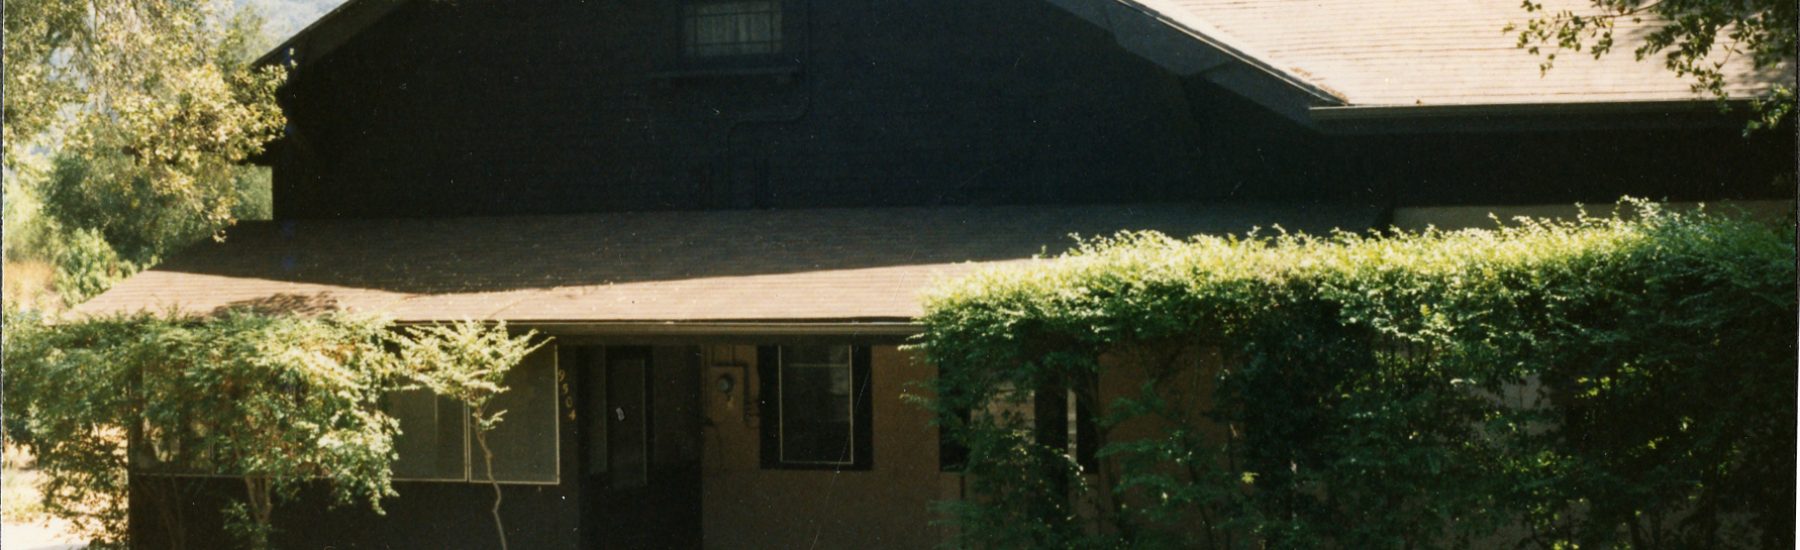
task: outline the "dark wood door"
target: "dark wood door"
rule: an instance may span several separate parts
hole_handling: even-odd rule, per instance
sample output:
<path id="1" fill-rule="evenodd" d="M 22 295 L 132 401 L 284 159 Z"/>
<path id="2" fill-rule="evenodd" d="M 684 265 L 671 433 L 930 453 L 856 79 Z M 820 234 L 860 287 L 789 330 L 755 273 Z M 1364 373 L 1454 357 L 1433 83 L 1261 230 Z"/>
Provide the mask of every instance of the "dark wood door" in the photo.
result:
<path id="1" fill-rule="evenodd" d="M 700 545 L 698 464 L 668 451 L 687 446 L 683 438 L 697 438 L 696 424 L 685 416 L 694 409 L 674 405 L 697 398 L 697 379 L 688 384 L 686 379 L 699 374 L 682 360 L 684 348 L 656 348 L 633 346 L 610 346 L 596 352 L 585 379 L 583 395 L 583 477 L 588 548 L 696 548 Z"/>

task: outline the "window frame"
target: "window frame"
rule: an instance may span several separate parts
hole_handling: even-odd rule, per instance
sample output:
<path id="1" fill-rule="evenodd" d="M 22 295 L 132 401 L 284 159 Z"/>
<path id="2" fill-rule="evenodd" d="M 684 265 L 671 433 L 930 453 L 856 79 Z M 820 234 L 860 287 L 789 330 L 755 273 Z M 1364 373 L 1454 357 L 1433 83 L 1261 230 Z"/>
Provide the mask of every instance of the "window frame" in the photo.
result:
<path id="1" fill-rule="evenodd" d="M 552 394 L 550 430 L 554 439 L 550 447 L 553 457 L 550 465 L 552 474 L 548 480 L 519 480 L 501 479 L 491 482 L 485 478 L 485 469 L 481 463 L 468 406 L 457 403 L 463 434 L 463 473 L 461 478 L 409 477 L 396 473 L 391 479 L 396 482 L 421 483 L 459 483 L 482 484 L 498 483 L 503 485 L 560 486 L 562 478 L 562 445 L 563 427 L 561 423 L 563 412 L 560 396 Z M 550 384 L 554 392 L 560 392 L 565 377 L 560 362 L 560 356 L 555 345 L 545 345 L 526 358 L 519 366 L 524 366 L 538 354 L 548 355 Z"/>
<path id="2" fill-rule="evenodd" d="M 403 457 L 399 457 L 398 441 L 400 434 L 395 434 L 395 460 L 389 465 L 393 481 L 420 482 L 439 482 L 456 483 L 467 482 L 471 480 L 473 435 L 470 429 L 470 420 L 468 407 L 460 402 L 451 400 L 455 416 L 460 419 L 461 445 L 461 461 L 462 465 L 460 477 L 418 477 L 400 474 L 395 468 Z M 378 407 L 385 413 L 399 421 L 387 404 L 394 394 L 384 394 Z M 447 398 L 423 390 L 436 402 Z"/>
<path id="3" fill-rule="evenodd" d="M 670 47 L 664 73 L 657 73 L 661 77 L 721 75 L 750 74 L 787 74 L 797 70 L 799 60 L 795 57 L 796 33 L 801 31 L 802 15 L 790 0 L 769 0 L 775 15 L 773 46 L 769 52 L 702 55 L 690 51 L 689 14 L 700 5 L 728 3 L 732 0 L 680 0 L 668 12 L 670 36 L 667 40 Z"/>
<path id="4" fill-rule="evenodd" d="M 784 0 L 687 0 L 680 4 L 678 16 L 679 57 L 688 62 L 702 62 L 710 60 L 763 58 L 781 55 L 788 50 L 786 20 L 788 16 Z M 765 40 L 743 40 L 729 42 L 699 43 L 699 21 L 709 18 L 729 19 L 734 17 L 767 17 L 770 36 Z M 765 9 L 750 9 L 746 6 L 740 7 L 743 11 L 720 13 L 698 13 L 704 8 L 730 5 L 733 4 L 767 4 Z M 707 46 L 717 50 L 747 49 L 751 46 L 766 47 L 765 51 L 701 53 Z"/>
<path id="5" fill-rule="evenodd" d="M 563 432 L 562 417 L 565 412 L 562 408 L 563 398 L 563 384 L 567 376 L 560 363 L 561 354 L 555 344 L 547 344 L 530 354 L 515 367 L 523 366 L 540 354 L 547 356 L 550 394 L 546 397 L 551 401 L 548 411 L 550 415 L 549 433 L 553 436 L 549 448 L 551 459 L 549 465 L 550 477 L 545 480 L 511 480 L 501 479 L 491 482 L 484 478 L 485 473 L 477 470 L 484 468 L 478 455 L 479 449 L 473 430 L 472 419 L 465 414 L 465 424 L 469 429 L 464 443 L 468 450 L 465 470 L 468 474 L 468 482 L 484 484 L 495 483 L 507 485 L 557 486 L 562 484 L 562 442 Z M 507 387 L 519 386 L 520 382 L 506 382 Z M 493 407 L 500 410 L 505 407 Z"/>
<path id="6" fill-rule="evenodd" d="M 1090 397 L 1098 399 L 1098 376 L 1086 376 L 1078 381 L 1079 389 L 1052 387 L 1032 394 L 1027 400 L 1034 440 L 1042 444 L 1060 448 L 1086 472 L 1094 472 L 1099 466 L 1098 450 L 1101 445 L 1096 416 L 1080 395 L 1085 391 Z M 946 425 L 951 422 L 970 423 L 974 418 L 974 407 L 966 407 L 945 414 L 955 418 L 940 418 L 937 424 L 939 472 L 960 473 L 966 471 L 971 449 L 950 437 Z"/>
<path id="7" fill-rule="evenodd" d="M 803 470 L 864 471 L 871 470 L 873 465 L 873 388 L 870 365 L 870 347 L 854 345 L 837 345 L 849 348 L 851 395 L 850 418 L 851 460 L 846 462 L 789 461 L 782 458 L 783 409 L 780 383 L 783 349 L 797 346 L 766 345 L 758 347 L 757 371 L 759 386 L 758 402 L 761 415 L 759 430 L 761 443 L 759 451 L 761 468 L 767 470 Z"/>

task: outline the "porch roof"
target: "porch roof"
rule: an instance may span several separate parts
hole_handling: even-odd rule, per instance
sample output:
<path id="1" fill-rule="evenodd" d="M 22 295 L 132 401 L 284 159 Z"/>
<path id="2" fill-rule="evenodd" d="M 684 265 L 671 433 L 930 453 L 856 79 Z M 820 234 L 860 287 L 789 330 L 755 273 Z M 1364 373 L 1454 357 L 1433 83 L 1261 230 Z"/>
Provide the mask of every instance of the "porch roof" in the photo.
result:
<path id="1" fill-rule="evenodd" d="M 145 311 L 207 315 L 234 306 L 298 312 L 341 310 L 387 314 L 402 322 L 467 319 L 534 323 L 905 322 L 923 313 L 918 292 L 937 278 L 958 276 L 987 265 L 1021 261 L 1068 248 L 1071 234 L 1094 236 L 1129 229 L 1152 229 L 1175 235 L 1241 233 L 1260 226 L 1312 232 L 1367 229 L 1377 222 L 1378 208 L 1323 205 L 1210 204 L 1200 205 L 1023 206 L 622 213 L 515 217 L 247 222 L 229 229 L 226 240 L 196 245 L 75 308 L 73 315 L 86 316 Z"/>

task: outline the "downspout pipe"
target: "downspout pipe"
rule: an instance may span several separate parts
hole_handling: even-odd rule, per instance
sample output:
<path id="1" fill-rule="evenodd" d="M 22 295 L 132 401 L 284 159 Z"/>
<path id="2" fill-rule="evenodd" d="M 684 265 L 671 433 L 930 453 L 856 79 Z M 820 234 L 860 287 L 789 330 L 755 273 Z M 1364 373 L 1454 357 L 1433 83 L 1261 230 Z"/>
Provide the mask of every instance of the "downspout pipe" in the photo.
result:
<path id="1" fill-rule="evenodd" d="M 730 195 L 735 196 L 737 183 L 733 177 L 733 147 L 735 135 L 741 128 L 759 124 L 774 125 L 798 122 L 808 117 L 813 104 L 816 85 L 810 82 L 802 83 L 803 89 L 802 100 L 799 106 L 786 112 L 750 114 L 735 118 L 727 127 L 723 135 L 722 157 L 720 161 L 724 181 Z M 813 36 L 813 0 L 796 0 L 802 3 L 802 22 L 803 26 L 801 52 L 803 56 L 801 72 L 796 78 L 807 79 L 805 72 L 812 66 L 814 59 Z M 769 191 L 765 174 L 764 181 L 757 183 L 750 202 L 749 208 L 768 208 Z"/>

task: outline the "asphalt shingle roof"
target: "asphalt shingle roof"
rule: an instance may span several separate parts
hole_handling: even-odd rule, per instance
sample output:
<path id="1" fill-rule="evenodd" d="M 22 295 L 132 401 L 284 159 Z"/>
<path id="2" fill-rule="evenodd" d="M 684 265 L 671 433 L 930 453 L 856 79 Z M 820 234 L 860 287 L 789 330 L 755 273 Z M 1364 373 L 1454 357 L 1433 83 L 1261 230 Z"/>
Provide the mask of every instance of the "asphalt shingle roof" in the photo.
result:
<path id="1" fill-rule="evenodd" d="M 1664 68 L 1659 57 L 1638 62 L 1632 54 L 1655 21 L 1619 19 L 1612 53 L 1598 60 L 1585 52 L 1566 51 L 1557 56 L 1554 69 L 1540 75 L 1540 58 L 1516 47 L 1516 35 L 1501 32 L 1509 22 L 1523 24 L 1531 18 L 1516 0 L 1119 0 L 1158 14 L 1165 22 L 1227 46 L 1271 69 L 1337 98 L 1349 106 L 1454 105 L 1491 104 L 1641 102 L 1705 99 L 1690 89 L 1690 81 Z M 1746 53 L 1726 59 L 1727 91 L 1739 97 L 1761 93 L 1777 82 L 1793 82 L 1793 66 L 1755 72 Z M 1542 0 L 1548 14 L 1565 9 L 1586 14 L 1595 10 L 1587 0 Z"/>
<path id="2" fill-rule="evenodd" d="M 911 319 L 921 313 L 918 292 L 935 279 L 1067 248 L 1070 234 L 1099 235 L 1126 229 L 1153 229 L 1176 235 L 1235 233 L 1278 224 L 1292 231 L 1364 230 L 1376 222 L 1377 208 L 1214 204 L 1204 205 L 1029 206 L 626 213 L 526 217 L 248 222 L 230 229 L 224 242 L 196 245 L 74 309 L 77 316 L 140 311 L 177 311 L 201 315 L 237 305 L 286 310 L 338 309 L 384 313 L 402 321 L 470 319 L 549 322 L 658 321 L 886 321 Z"/>

